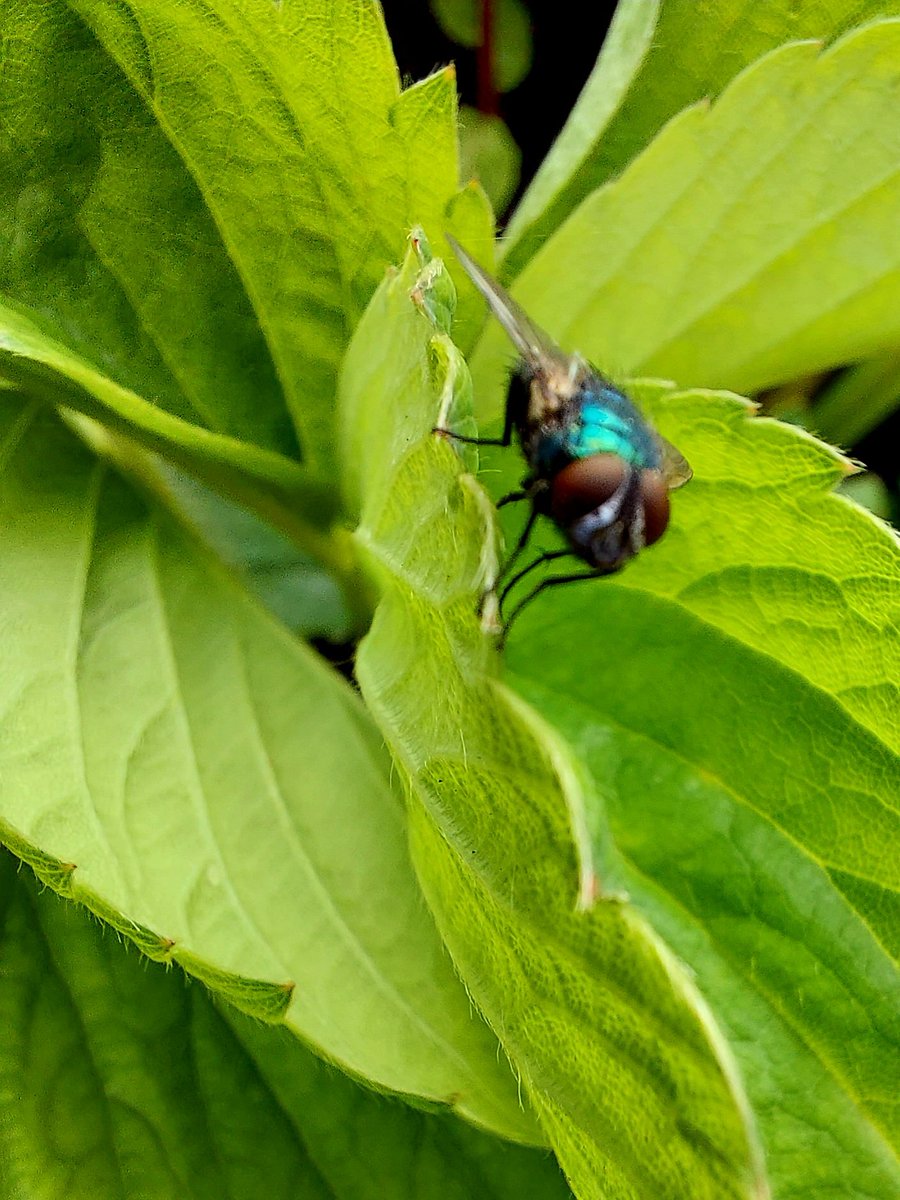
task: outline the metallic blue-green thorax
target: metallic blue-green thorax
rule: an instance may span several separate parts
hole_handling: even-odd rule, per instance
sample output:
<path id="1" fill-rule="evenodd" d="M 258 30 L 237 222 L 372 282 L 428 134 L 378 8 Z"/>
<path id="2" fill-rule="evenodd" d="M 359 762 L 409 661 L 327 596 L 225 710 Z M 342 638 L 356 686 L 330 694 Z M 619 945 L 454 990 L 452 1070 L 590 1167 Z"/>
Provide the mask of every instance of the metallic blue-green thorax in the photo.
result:
<path id="1" fill-rule="evenodd" d="M 571 461 L 603 453 L 616 454 L 638 469 L 659 468 L 661 464 L 659 444 L 634 404 L 619 390 L 604 380 L 594 377 L 586 380 L 584 385 L 553 424 L 543 427 L 539 436 L 531 438 L 533 447 L 532 462 L 539 475 L 549 479 Z"/>

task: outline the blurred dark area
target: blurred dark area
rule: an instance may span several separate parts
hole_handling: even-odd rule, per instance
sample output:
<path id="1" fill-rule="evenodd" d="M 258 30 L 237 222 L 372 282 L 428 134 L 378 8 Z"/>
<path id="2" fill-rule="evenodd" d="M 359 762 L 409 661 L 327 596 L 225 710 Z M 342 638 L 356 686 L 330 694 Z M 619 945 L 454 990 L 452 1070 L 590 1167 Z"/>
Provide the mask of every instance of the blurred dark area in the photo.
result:
<path id="1" fill-rule="evenodd" d="M 898 462 L 900 458 L 900 409 L 885 420 L 878 428 L 867 435 L 853 447 L 853 454 L 870 469 L 886 479 L 897 478 L 900 473 Z M 895 508 L 895 525 L 900 517 L 900 508 Z"/>
<path id="2" fill-rule="evenodd" d="M 884 486 L 884 495 L 880 503 L 867 505 L 900 530 L 900 408 L 874 430 L 852 447 L 851 455 L 865 467 L 867 476 L 879 481 Z M 861 496 L 857 498 L 865 502 Z"/>

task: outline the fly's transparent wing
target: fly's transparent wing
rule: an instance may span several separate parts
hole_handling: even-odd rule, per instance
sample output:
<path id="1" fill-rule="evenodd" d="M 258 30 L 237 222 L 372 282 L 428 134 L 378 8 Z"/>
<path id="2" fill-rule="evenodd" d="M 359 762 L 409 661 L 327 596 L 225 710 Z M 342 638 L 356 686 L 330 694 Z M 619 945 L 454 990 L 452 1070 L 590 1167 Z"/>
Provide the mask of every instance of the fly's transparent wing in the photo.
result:
<path id="1" fill-rule="evenodd" d="M 502 286 L 477 264 L 451 234 L 445 232 L 445 237 L 471 280 L 485 298 L 493 313 L 527 363 L 538 373 L 546 373 L 548 367 L 555 366 L 568 373 L 573 356 L 566 355 L 546 333 L 536 325 Z"/>
<path id="2" fill-rule="evenodd" d="M 686 459 L 674 445 L 657 433 L 657 437 L 660 445 L 663 477 L 669 489 L 674 490 L 686 484 L 692 477 L 692 469 Z"/>

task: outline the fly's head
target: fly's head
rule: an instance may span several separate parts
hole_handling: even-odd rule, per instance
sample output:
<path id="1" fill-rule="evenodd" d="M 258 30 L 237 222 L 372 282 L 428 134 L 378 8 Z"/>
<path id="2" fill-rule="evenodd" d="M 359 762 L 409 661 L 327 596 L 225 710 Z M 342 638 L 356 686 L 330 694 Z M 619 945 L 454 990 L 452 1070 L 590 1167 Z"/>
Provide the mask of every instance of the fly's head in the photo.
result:
<path id="1" fill-rule="evenodd" d="M 670 512 L 668 487 L 661 471 L 650 468 L 635 468 L 616 454 L 596 454 L 570 463 L 557 473 L 550 484 L 549 513 L 566 535 L 575 553 L 602 573 L 614 573 L 644 548 L 660 539 L 668 524 Z"/>

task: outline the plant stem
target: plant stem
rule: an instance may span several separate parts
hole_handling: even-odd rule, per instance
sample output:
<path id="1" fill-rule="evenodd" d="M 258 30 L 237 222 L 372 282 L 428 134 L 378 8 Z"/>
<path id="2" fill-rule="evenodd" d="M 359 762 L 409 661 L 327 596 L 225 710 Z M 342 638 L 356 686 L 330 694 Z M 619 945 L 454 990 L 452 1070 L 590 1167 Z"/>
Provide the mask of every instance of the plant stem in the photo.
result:
<path id="1" fill-rule="evenodd" d="M 477 53 L 477 74 L 478 108 L 481 113 L 494 116 L 499 114 L 498 96 L 494 78 L 494 20 L 495 16 L 493 0 L 481 0 L 481 40 Z"/>

